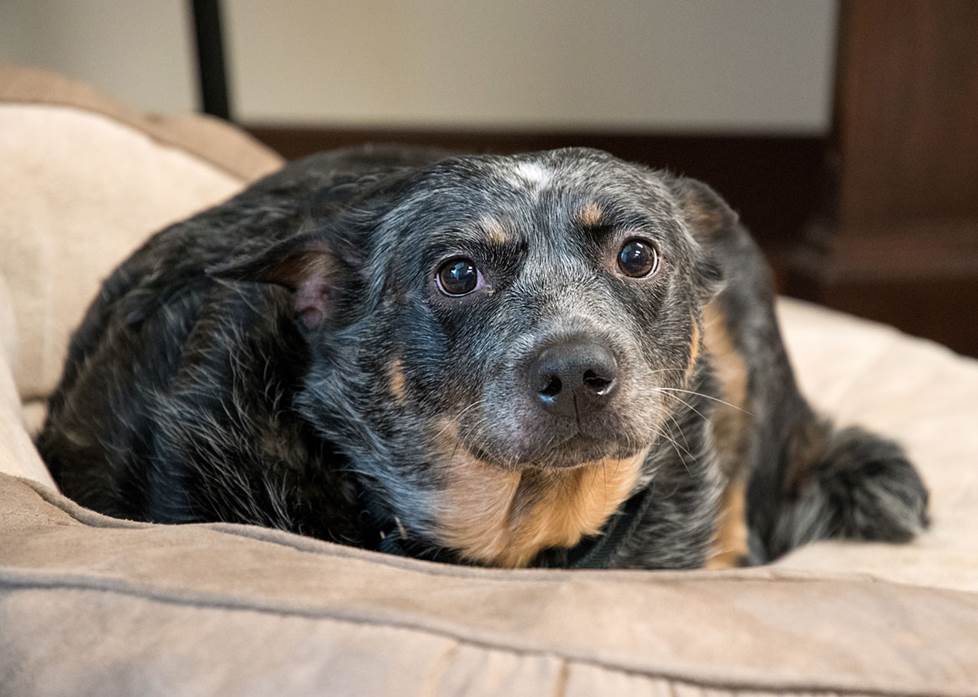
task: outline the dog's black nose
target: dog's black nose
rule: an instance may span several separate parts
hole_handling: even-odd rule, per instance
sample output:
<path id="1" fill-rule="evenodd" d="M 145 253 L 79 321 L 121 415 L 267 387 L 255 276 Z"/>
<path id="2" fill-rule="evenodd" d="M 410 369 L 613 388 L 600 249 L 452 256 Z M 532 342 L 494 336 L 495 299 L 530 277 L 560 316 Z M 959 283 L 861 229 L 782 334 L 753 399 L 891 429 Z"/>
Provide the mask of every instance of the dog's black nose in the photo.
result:
<path id="1" fill-rule="evenodd" d="M 569 418 L 576 418 L 579 413 L 602 408 L 608 403 L 615 390 L 618 368 L 615 358 L 607 348 L 591 341 L 576 341 L 553 345 L 542 350 L 531 365 L 529 371 L 529 385 L 534 396 L 545 409 L 555 414 Z"/>

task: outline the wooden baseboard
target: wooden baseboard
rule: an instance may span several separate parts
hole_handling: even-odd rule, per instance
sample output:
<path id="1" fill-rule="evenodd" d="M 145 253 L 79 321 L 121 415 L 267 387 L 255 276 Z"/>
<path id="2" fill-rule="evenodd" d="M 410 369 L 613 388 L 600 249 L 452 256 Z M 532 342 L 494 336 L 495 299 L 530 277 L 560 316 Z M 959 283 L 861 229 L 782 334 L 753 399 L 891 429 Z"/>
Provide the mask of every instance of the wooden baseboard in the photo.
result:
<path id="1" fill-rule="evenodd" d="M 837 309 L 891 324 L 910 333 L 938 341 L 963 354 L 978 356 L 978 322 L 975 318 L 978 305 L 978 220 L 922 221 L 879 229 L 864 228 L 839 230 L 826 226 L 812 226 L 807 235 L 808 242 L 789 255 L 785 277 L 785 292 Z"/>

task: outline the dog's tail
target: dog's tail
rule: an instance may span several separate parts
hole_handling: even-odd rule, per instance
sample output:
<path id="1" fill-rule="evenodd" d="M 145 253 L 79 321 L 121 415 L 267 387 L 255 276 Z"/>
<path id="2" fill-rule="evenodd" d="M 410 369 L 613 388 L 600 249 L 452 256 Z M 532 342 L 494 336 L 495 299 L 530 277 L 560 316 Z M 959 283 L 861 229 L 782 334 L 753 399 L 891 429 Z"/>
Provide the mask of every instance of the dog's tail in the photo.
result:
<path id="1" fill-rule="evenodd" d="M 838 428 L 805 408 L 788 433 L 781 455 L 778 503 L 767 507 L 768 514 L 760 527 L 751 526 L 755 533 L 760 533 L 766 558 L 773 559 L 805 543 L 825 538 L 841 538 L 904 543 L 928 527 L 928 492 L 917 471 L 898 444 L 857 427 Z M 752 496 L 773 493 L 761 482 Z"/>

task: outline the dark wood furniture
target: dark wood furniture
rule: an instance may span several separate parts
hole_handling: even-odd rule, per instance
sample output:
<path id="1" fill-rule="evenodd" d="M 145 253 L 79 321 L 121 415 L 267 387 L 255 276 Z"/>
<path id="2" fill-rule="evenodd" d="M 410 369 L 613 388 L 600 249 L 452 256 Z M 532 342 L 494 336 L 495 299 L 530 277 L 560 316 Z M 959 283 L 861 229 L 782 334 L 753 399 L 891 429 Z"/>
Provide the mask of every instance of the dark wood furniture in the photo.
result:
<path id="1" fill-rule="evenodd" d="M 891 323 L 912 333 L 936 339 L 962 352 L 978 356 L 978 3 L 973 0 L 847 0 L 841 3 L 836 86 L 835 123 L 829 154 L 828 188 L 822 215 L 810 225 L 803 247 L 795 254 L 787 276 L 786 291 L 849 312 Z"/>

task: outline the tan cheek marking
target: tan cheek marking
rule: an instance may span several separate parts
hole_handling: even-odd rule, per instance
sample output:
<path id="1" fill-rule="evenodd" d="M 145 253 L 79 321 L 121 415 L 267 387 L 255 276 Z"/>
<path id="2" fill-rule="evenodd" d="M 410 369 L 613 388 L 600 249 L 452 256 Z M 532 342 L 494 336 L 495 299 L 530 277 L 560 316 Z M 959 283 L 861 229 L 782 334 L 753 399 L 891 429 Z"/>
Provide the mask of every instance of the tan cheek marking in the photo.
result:
<path id="1" fill-rule="evenodd" d="M 466 558 L 483 563 L 512 568 L 525 566 L 543 549 L 554 546 L 570 547 L 578 543 L 583 536 L 597 533 L 608 518 L 631 493 L 637 481 L 647 450 L 625 460 L 608 459 L 571 470 L 558 471 L 530 470 L 506 470 L 474 458 L 457 441 L 457 424 L 443 421 L 435 446 L 440 456 L 437 463 L 446 482 L 438 507 L 437 532 L 440 542 L 458 551 Z"/>
<path id="2" fill-rule="evenodd" d="M 748 530 L 746 516 L 746 488 L 743 479 L 737 478 L 729 482 L 723 494 L 717 531 L 712 553 L 706 564 L 707 569 L 724 569 L 738 567 L 741 559 L 748 555 Z"/>
<path id="3" fill-rule="evenodd" d="M 406 379 L 400 358 L 394 358 L 389 365 L 388 369 L 389 385 L 391 393 L 397 401 L 402 402 L 406 400 Z"/>
<path id="4" fill-rule="evenodd" d="M 712 422 L 722 471 L 728 478 L 743 474 L 747 464 L 747 452 L 749 441 L 750 414 L 748 408 L 748 373 L 747 364 L 743 356 L 735 347 L 727 329 L 726 317 L 715 301 L 704 309 L 704 344 L 711 357 L 715 375 L 719 384 L 721 399 L 733 406 L 716 403 L 713 412 Z"/>
<path id="5" fill-rule="evenodd" d="M 599 224 L 601 220 L 603 212 L 600 206 L 594 202 L 590 202 L 581 209 L 579 216 L 581 223 L 587 226 L 595 226 Z"/>
<path id="6" fill-rule="evenodd" d="M 508 242 L 510 237 L 509 235 L 499 220 L 489 217 L 483 217 L 480 222 L 481 226 L 490 242 L 497 245 L 502 245 Z"/>

